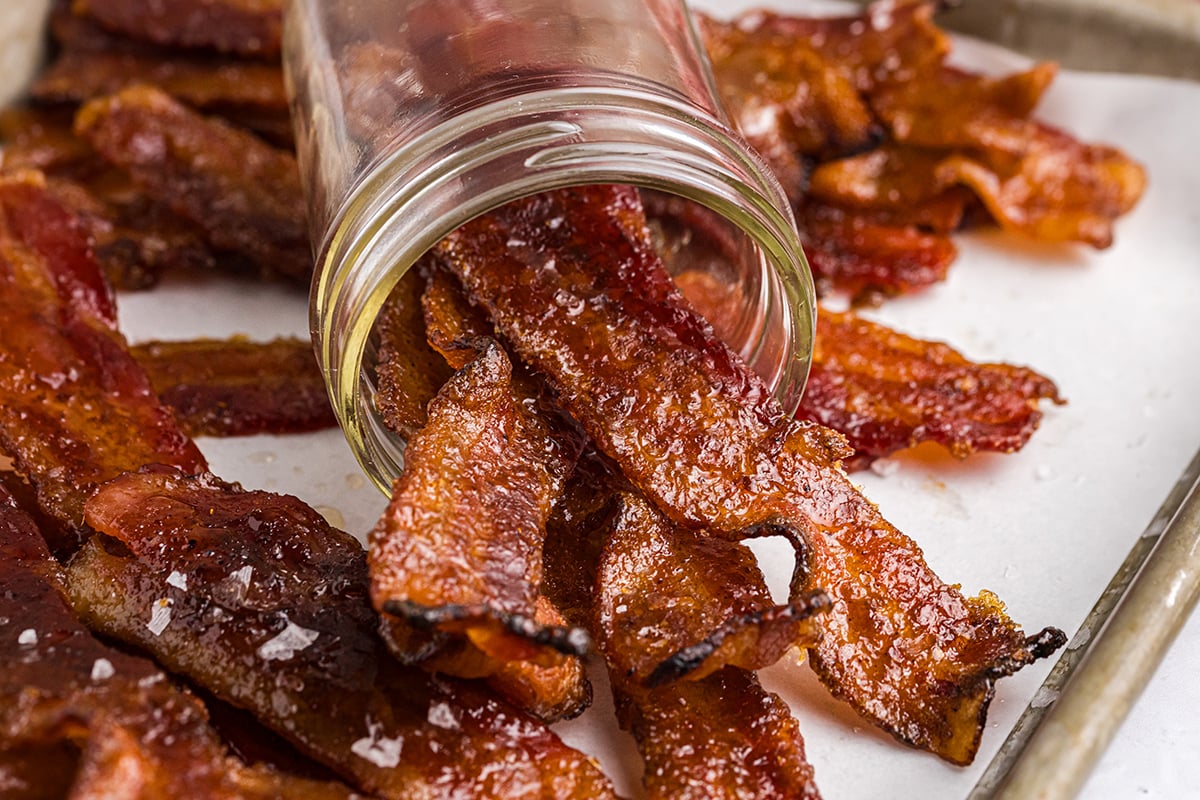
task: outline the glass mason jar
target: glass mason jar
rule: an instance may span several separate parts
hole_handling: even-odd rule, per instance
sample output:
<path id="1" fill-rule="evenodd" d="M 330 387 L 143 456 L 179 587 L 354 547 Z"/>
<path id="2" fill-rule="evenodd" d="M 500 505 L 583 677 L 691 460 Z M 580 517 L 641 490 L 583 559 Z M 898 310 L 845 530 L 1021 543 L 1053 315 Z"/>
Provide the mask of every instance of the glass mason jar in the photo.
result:
<path id="1" fill-rule="evenodd" d="M 814 290 L 785 194 L 767 167 L 730 128 L 719 103 L 703 48 L 682 0 L 292 0 L 285 22 L 285 66 L 317 260 L 311 299 L 312 334 L 338 418 L 365 471 L 385 492 L 402 465 L 403 441 L 385 428 L 375 408 L 371 334 L 381 307 L 400 277 L 440 239 L 470 219 L 520 197 L 569 185 L 619 183 L 674 195 L 713 211 L 742 239 L 730 273 L 712 276 L 743 297 L 738 315 L 718 326 L 718 333 L 770 384 L 788 411 L 797 407 L 810 363 L 814 320 Z"/>

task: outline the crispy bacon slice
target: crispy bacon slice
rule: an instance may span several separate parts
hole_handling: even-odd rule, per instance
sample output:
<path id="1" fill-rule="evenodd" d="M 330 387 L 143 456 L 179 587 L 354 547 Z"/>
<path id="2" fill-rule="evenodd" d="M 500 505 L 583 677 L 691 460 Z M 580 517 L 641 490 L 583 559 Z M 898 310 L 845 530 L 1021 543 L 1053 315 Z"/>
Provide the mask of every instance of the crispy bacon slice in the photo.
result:
<path id="1" fill-rule="evenodd" d="M 700 27 L 723 101 L 741 131 L 770 164 L 794 203 L 800 200 L 805 186 L 805 157 L 830 158 L 868 148 L 878 140 L 880 131 L 863 94 L 879 83 L 906 81 L 932 64 L 938 64 L 949 50 L 948 38 L 932 23 L 933 2 L 878 2 L 856 16 L 821 18 L 790 17 L 762 11 L 749 12 L 728 23 L 701 17 Z"/>
<path id="2" fill-rule="evenodd" d="M 783 701 L 761 689 L 751 670 L 777 658 L 789 647 L 814 641 L 816 634 L 809 617 L 828 601 L 822 594 L 787 607 L 787 621 L 778 616 L 752 556 L 740 543 L 698 536 L 667 524 L 641 497 L 622 495 L 599 561 L 596 586 L 596 629 L 608 666 L 622 726 L 632 730 L 646 764 L 644 778 L 648 798 L 734 798 L 819 797 L 797 725 Z M 691 644 L 706 636 L 704 663 L 684 680 L 666 685 L 654 665 L 685 651 L 703 649 Z"/>
<path id="3" fill-rule="evenodd" d="M 588 698 L 582 666 L 575 657 L 584 653 L 589 642 L 584 630 L 568 627 L 547 602 L 539 608 L 538 589 L 542 575 L 542 544 L 551 504 L 576 455 L 513 384 L 512 364 L 496 343 L 484 344 L 477 358 L 454 375 L 429 406 L 429 423 L 407 443 L 404 470 L 394 485 L 392 502 L 370 535 L 370 563 L 373 605 L 387 615 L 383 629 L 391 648 L 405 660 L 424 662 L 427 667 L 470 678 L 496 674 L 506 662 L 527 661 L 547 671 L 542 678 L 572 686 L 580 703 Z M 445 634 L 455 634 L 457 641 L 444 643 Z"/>
<path id="4" fill-rule="evenodd" d="M 855 453 L 847 466 L 864 467 L 874 460 L 924 441 L 936 441 L 960 459 L 978 450 L 1011 452 L 1023 447 L 1040 422 L 1039 400 L 1063 401 L 1053 381 L 1030 369 L 1003 364 L 974 364 L 945 344 L 916 339 L 851 314 L 822 310 L 818 317 L 812 369 L 798 415 L 844 433 Z"/>
<path id="5" fill-rule="evenodd" d="M 551 383 L 563 405 L 634 484 L 676 522 L 730 537 L 759 524 L 784 522 L 804 535 L 805 588 L 823 588 L 834 601 L 812 655 L 815 668 L 829 687 L 875 723 L 908 742 L 929 749 L 956 763 L 969 763 L 975 752 L 994 681 L 1058 647 L 1066 638 L 1052 628 L 1027 639 L 990 594 L 971 600 L 930 572 L 914 542 L 890 525 L 844 476 L 839 461 L 850 454 L 842 436 L 814 423 L 787 421 L 767 389 L 682 300 L 649 244 L 635 192 L 617 187 L 590 187 L 543 194 L 477 219 L 443 242 L 437 251 L 517 353 Z M 554 229 L 538 221 L 557 217 L 565 222 Z M 544 267 L 553 252 L 554 269 Z"/>
<path id="6" fill-rule="evenodd" d="M 162 402 L 172 407 L 187 435 L 236 436 L 263 433 L 279 434 L 316 430 L 337 425 L 310 342 L 286 337 L 263 343 L 234 338 L 229 340 L 155 341 L 133 346 L 131 353 L 147 373 Z"/>
<path id="7" fill-rule="evenodd" d="M 154 88 L 134 87 L 110 97 L 92 101 L 81 110 L 76 122 L 77 131 L 108 161 L 126 170 L 142 190 L 203 230 L 214 248 L 243 255 L 267 274 L 308 282 L 314 262 L 308 239 L 298 168 L 293 156 L 218 120 L 196 114 Z"/>
<path id="8" fill-rule="evenodd" d="M 380 313 L 376 328 L 378 338 L 377 361 L 375 368 L 377 384 L 376 402 L 383 420 L 389 429 L 408 439 L 427 423 L 427 405 L 451 376 L 452 370 L 427 341 L 422 304 L 425 280 L 415 268 L 404 275 L 393 290 Z"/>
<path id="9" fill-rule="evenodd" d="M 89 20 L 59 8 L 51 17 L 51 30 L 60 47 L 57 57 L 36 79 L 31 89 L 32 97 L 43 102 L 78 104 L 138 84 L 151 84 L 195 107 L 223 113 L 256 130 L 265 127 L 267 134 L 278 134 L 280 121 L 287 123 L 287 97 L 283 83 L 281 67 L 277 64 L 250 62 L 206 54 L 182 53 L 115 36 L 101 29 Z"/>
<path id="10" fill-rule="evenodd" d="M 0 311 L 5 321 L 0 338 L 0 399 L 0 443 L 37 490 L 40 505 L 49 514 L 71 526 L 82 525 L 82 504 L 93 487 L 135 466 L 154 463 L 169 464 L 191 473 L 205 469 L 204 458 L 178 427 L 169 408 L 158 402 L 148 379 L 129 354 L 116 325 L 111 297 L 89 252 L 87 238 L 78 220 L 56 201 L 39 175 L 27 173 L 0 178 Z"/>
<path id="11" fill-rule="evenodd" d="M 945 152 L 921 149 L 888 143 L 856 156 L 822 163 L 815 168 L 811 176 L 808 196 L 824 204 L 870 214 L 876 221 L 894 225 L 912 225 L 941 234 L 949 233 L 959 227 L 972 196 L 964 188 L 941 182 L 947 177 L 937 172 Z"/>
<path id="12" fill-rule="evenodd" d="M 1146 187 L 1144 169 L 1115 148 L 1085 144 L 1057 129 L 1027 118 L 1056 71 L 1053 64 L 1040 64 L 1028 71 L 996 79 L 943 67 L 911 82 L 886 86 L 871 95 L 872 106 L 899 143 L 948 149 L 934 171 L 934 185 L 965 184 L 979 196 L 993 218 L 1003 227 L 1049 241 L 1080 241 L 1101 249 L 1111 244 L 1113 220 L 1132 209 Z"/>
<path id="13" fill-rule="evenodd" d="M 133 38 L 173 47 L 197 47 L 274 59 L 280 55 L 283 0 L 74 0 L 73 7 L 76 13 L 89 15 L 107 28 Z"/>
<path id="14" fill-rule="evenodd" d="M 6 798 L 70 797 L 75 798 L 125 797 L 168 798 L 187 796 L 231 800 L 243 798 L 350 798 L 347 787 L 293 777 L 264 766 L 250 767 L 230 756 L 209 724 L 205 707 L 196 697 L 176 687 L 153 663 L 102 644 L 83 628 L 64 600 L 61 569 L 50 555 L 32 520 L 12 504 L 7 494 L 0 490 L 0 780 Z"/>
<path id="15" fill-rule="evenodd" d="M 900 226 L 879 222 L 872 214 L 830 206 L 809 199 L 798 211 L 798 222 L 805 253 L 819 292 L 841 291 L 849 293 L 855 303 L 864 303 L 880 295 L 889 296 L 920 290 L 943 280 L 958 252 L 949 236 L 921 231 L 912 225 Z"/>
<path id="16" fill-rule="evenodd" d="M 190 477 L 162 470 L 125 475 L 102 487 L 86 505 L 89 525 L 121 544 L 94 536 L 69 566 L 69 593 L 73 604 L 90 626 L 153 653 L 157 660 L 226 701 L 252 711 L 260 721 L 361 788 L 389 799 L 422 796 L 523 796 L 614 797 L 612 787 L 588 758 L 564 745 L 546 726 L 465 683 L 434 678 L 390 660 L 376 633 L 378 619 L 369 606 L 366 557 L 355 539 L 331 528 L 320 515 L 295 498 L 236 489 L 209 476 Z"/>
<path id="17" fill-rule="evenodd" d="M 479 310 L 468 302 L 456 278 L 447 271 L 432 264 L 426 264 L 422 270 L 425 276 L 425 289 L 421 299 L 426 336 L 429 343 L 454 369 L 462 369 L 478 356 L 477 346 L 481 337 L 493 337 L 494 333 L 488 320 Z"/>

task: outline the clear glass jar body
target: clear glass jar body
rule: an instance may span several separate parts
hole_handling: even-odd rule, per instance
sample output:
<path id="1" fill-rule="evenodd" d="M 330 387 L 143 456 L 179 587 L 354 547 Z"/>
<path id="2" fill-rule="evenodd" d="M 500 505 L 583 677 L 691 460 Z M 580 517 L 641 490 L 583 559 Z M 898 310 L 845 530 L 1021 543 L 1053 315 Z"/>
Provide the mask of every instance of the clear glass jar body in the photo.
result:
<path id="1" fill-rule="evenodd" d="M 774 176 L 724 121 L 701 46 L 682 0 L 292 0 L 285 22 L 285 67 L 297 136 L 297 147 L 318 258 L 311 299 L 312 334 L 339 420 L 366 473 L 385 490 L 402 465 L 403 442 L 385 429 L 376 412 L 370 362 L 372 328 L 386 298 L 405 271 L 446 234 L 478 215 L 520 197 L 569 185 L 618 183 L 667 192 L 708 207 L 744 235 L 746 246 L 730 280 L 745 300 L 743 313 L 720 333 L 772 386 L 787 410 L 795 410 L 807 376 L 814 324 L 814 292 L 787 201 Z"/>

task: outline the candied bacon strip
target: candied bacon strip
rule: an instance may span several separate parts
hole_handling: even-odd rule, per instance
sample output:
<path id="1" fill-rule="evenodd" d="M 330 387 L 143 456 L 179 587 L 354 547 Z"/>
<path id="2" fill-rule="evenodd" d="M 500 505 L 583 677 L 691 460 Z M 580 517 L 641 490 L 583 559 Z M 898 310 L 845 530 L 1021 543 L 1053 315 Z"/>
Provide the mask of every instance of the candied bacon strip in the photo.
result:
<path id="1" fill-rule="evenodd" d="M 1041 64 L 1026 72 L 996 79 L 944 67 L 909 83 L 888 86 L 871 95 L 872 105 L 898 142 L 951 150 L 933 171 L 936 185 L 959 183 L 971 188 L 1000 226 L 1049 241 L 1081 241 L 1099 249 L 1111 245 L 1113 220 L 1131 210 L 1145 190 L 1145 170 L 1114 147 L 1084 144 L 1062 131 L 1026 118 L 1056 71 L 1052 64 Z"/>
<path id="2" fill-rule="evenodd" d="M 74 0 L 72 7 L 76 13 L 90 16 L 106 27 L 129 37 L 172 47 L 211 48 L 219 51 L 266 58 L 277 58 L 281 51 L 283 0 Z"/>
<path id="3" fill-rule="evenodd" d="M 1082 144 L 1067 134 L 1050 126 L 1033 123 L 1026 152 L 1016 158 L 1001 156 L 974 158 L 968 155 L 953 155 L 938 167 L 942 180 L 956 180 L 970 187 L 1002 228 L 1020 232 L 1045 241 L 1079 241 L 1101 249 L 1112 245 L 1114 220 L 1133 209 L 1143 193 L 1147 182 L 1145 170 L 1119 150 L 1108 146 Z"/>
<path id="4" fill-rule="evenodd" d="M 855 453 L 848 465 L 858 469 L 881 457 L 925 441 L 936 441 L 960 459 L 978 450 L 1009 452 L 1022 448 L 1041 421 L 1038 400 L 1063 401 L 1053 381 L 1030 369 L 1003 364 L 974 364 L 945 344 L 916 339 L 851 314 L 822 310 L 818 317 L 812 368 L 798 415 L 844 433 Z"/>
<path id="5" fill-rule="evenodd" d="M 135 184 L 152 197 L 201 228 L 214 248 L 244 255 L 264 273 L 307 282 L 314 262 L 308 239 L 298 168 L 292 155 L 213 118 L 206 118 L 181 105 L 159 90 L 141 85 L 89 103 L 78 113 L 76 129 L 104 159 L 128 171 Z"/>
<path id="6" fill-rule="evenodd" d="M 161 470 L 127 474 L 103 486 L 87 504 L 88 523 L 121 544 L 110 547 L 104 537 L 93 537 L 67 569 L 70 601 L 91 627 L 152 653 L 159 662 L 227 702 L 252 711 L 260 721 L 362 789 L 387 798 L 422 796 L 497 796 L 615 797 L 611 786 L 589 759 L 566 746 L 543 724 L 466 683 L 430 676 L 391 660 L 376 633 L 378 619 L 369 605 L 366 557 L 355 539 L 330 527 L 319 514 L 293 497 L 241 490 L 211 478 Z"/>
<path id="7" fill-rule="evenodd" d="M 0 348 L 6 355 L 0 362 L 0 445 L 36 488 L 40 506 L 50 515 L 75 528 L 82 524 L 83 502 L 94 487 L 131 468 L 150 463 L 170 464 L 190 473 L 206 469 L 202 455 L 178 427 L 169 408 L 160 403 L 143 371 L 129 355 L 123 338 L 117 330 L 112 300 L 91 255 L 83 226 L 55 198 L 38 174 L 27 173 L 0 178 L 0 314 L 6 322 L 0 331 Z"/>
<path id="8" fill-rule="evenodd" d="M 190 693 L 175 686 L 153 663 L 98 642 L 80 623 L 64 600 L 61 567 L 53 560 L 32 519 L 14 506 L 8 494 L 0 489 L 0 769 L 5 797 L 131 797 L 152 798 L 199 797 L 228 800 L 244 798 L 348 798 L 354 796 L 345 786 L 290 776 L 264 766 L 248 766 L 230 755 L 210 725 L 204 705 Z"/>
<path id="9" fill-rule="evenodd" d="M 970 600 L 928 570 L 917 545 L 887 522 L 840 470 L 840 460 L 850 454 L 842 436 L 812 422 L 788 422 L 767 389 L 682 300 L 649 244 L 635 192 L 618 187 L 590 187 L 545 193 L 477 219 L 446 239 L 435 251 L 460 278 L 472 300 L 487 310 L 498 331 L 527 364 L 547 377 L 563 406 L 635 485 L 675 522 L 732 538 L 755 526 L 770 523 L 792 525 L 803 535 L 805 578 L 795 589 L 824 588 L 834 605 L 821 619 L 821 639 L 812 652 L 814 667 L 832 691 L 873 722 L 911 744 L 930 750 L 955 763 L 969 763 L 976 751 L 994 681 L 1062 645 L 1066 638 L 1054 628 L 1026 638 L 991 594 Z M 556 217 L 565 221 L 554 230 L 538 221 Z"/>
<path id="10" fill-rule="evenodd" d="M 152 84 L 194 107 L 223 112 L 256 129 L 269 122 L 269 132 L 278 129 L 277 119 L 286 122 L 288 101 L 279 64 L 257 63 L 203 54 L 187 54 L 148 45 L 109 34 L 84 18 L 58 8 L 51 18 L 51 30 L 60 47 L 58 55 L 33 83 L 30 94 L 40 102 L 77 104 L 139 84 Z"/>
<path id="11" fill-rule="evenodd" d="M 639 496 L 621 495 L 597 567 L 595 628 L 608 665 L 620 722 L 633 733 L 645 763 L 644 780 L 648 798 L 819 798 L 798 727 L 784 701 L 762 689 L 750 669 L 763 664 L 762 655 L 772 661 L 791 645 L 813 641 L 815 633 L 808 616 L 821 609 L 822 595 L 794 605 L 792 621 L 776 632 L 781 641 L 765 647 L 742 647 L 689 676 L 687 680 L 651 687 L 654 662 L 707 634 L 715 622 L 727 617 L 756 616 L 766 639 L 773 624 L 759 615 L 773 606 L 751 553 L 735 542 L 706 538 L 671 526 Z"/>
<path id="12" fill-rule="evenodd" d="M 542 574 L 541 550 L 549 508 L 575 456 L 537 412 L 527 407 L 513 383 L 512 366 L 502 349 L 493 342 L 483 346 L 477 358 L 454 375 L 429 406 L 429 424 L 411 438 L 406 449 L 404 470 L 394 483 L 392 502 L 369 536 L 373 605 L 386 615 L 383 631 L 393 650 L 405 660 L 422 662 L 436 670 L 476 678 L 497 672 L 505 662 L 529 661 L 583 687 L 582 665 L 568 657 L 582 655 L 589 643 L 585 631 L 565 626 L 549 604 L 539 609 L 538 590 Z M 448 653 L 438 634 L 457 635 Z"/>
<path id="13" fill-rule="evenodd" d="M 146 371 L 161 400 L 171 406 L 188 436 L 237 436 L 264 433 L 280 434 L 316 430 L 337 425 L 310 342 L 292 338 L 281 338 L 268 342 L 254 342 L 236 337 L 228 340 L 156 341 L 139 344 L 131 348 L 132 355 Z"/>
<path id="14" fill-rule="evenodd" d="M 943 280 L 958 252 L 949 237 L 941 234 L 924 232 L 911 225 L 897 226 L 876 221 L 871 214 L 830 206 L 808 199 L 798 211 L 798 223 L 806 257 L 819 290 L 823 293 L 836 290 L 849 293 L 855 302 L 864 302 L 878 295 L 890 296 L 920 290 Z"/>
<path id="15" fill-rule="evenodd" d="M 479 355 L 476 346 L 480 338 L 495 336 L 490 324 L 480 311 L 469 303 L 456 279 L 448 271 L 427 263 L 422 271 L 425 275 L 425 289 L 421 298 L 426 336 L 429 344 L 455 369 L 462 369 Z"/>
<path id="16" fill-rule="evenodd" d="M 425 280 L 415 268 L 402 276 L 381 310 L 376 327 L 379 339 L 375 371 L 378 386 L 376 402 L 385 425 L 407 440 L 427 423 L 427 405 L 451 376 L 452 370 L 427 341 L 422 304 Z"/>
<path id="17" fill-rule="evenodd" d="M 753 670 L 772 665 L 790 648 L 815 643 L 817 636 L 813 616 L 828 607 L 829 599 L 819 591 L 806 595 L 799 593 L 791 603 L 779 607 L 772 600 L 753 553 L 742 544 L 673 526 L 641 497 L 621 492 L 616 497 L 617 509 L 601 553 L 596 578 L 600 590 L 597 601 L 598 627 L 614 648 L 609 661 L 626 682 L 654 688 L 682 678 L 700 680 L 728 665 Z"/>

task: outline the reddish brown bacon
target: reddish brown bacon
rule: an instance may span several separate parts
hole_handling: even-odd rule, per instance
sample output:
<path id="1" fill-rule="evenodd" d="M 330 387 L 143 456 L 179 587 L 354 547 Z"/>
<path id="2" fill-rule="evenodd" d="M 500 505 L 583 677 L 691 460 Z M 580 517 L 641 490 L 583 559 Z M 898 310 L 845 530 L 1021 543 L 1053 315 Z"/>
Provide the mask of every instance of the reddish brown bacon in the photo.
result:
<path id="1" fill-rule="evenodd" d="M 608 666 L 621 724 L 634 734 L 645 763 L 644 781 L 649 798 L 818 798 L 797 724 L 781 699 L 762 690 L 750 669 L 772 662 L 790 646 L 811 642 L 815 632 L 808 618 L 827 601 L 820 595 L 787 607 L 787 621 L 778 616 L 751 555 L 740 544 L 703 538 L 668 525 L 641 497 L 623 495 L 607 536 L 597 568 L 595 626 Z M 667 662 L 687 650 L 706 650 L 696 670 L 683 681 L 667 684 L 653 664 Z"/>
<path id="2" fill-rule="evenodd" d="M 844 433 L 855 452 L 848 465 L 862 468 L 875 459 L 928 440 L 940 443 L 960 458 L 978 450 L 1011 452 L 1025 445 L 1041 418 L 1038 400 L 1063 402 L 1053 381 L 1029 369 L 1002 364 L 975 364 L 944 344 L 916 339 L 850 314 L 822 310 L 818 316 L 813 365 L 798 414 Z"/>
<path id="3" fill-rule="evenodd" d="M 39 176 L 28 174 L 0 178 L 0 306 L 5 323 L 0 334 L 0 347 L 6 355 L 0 362 L 0 443 L 37 489 L 40 504 L 50 515 L 74 527 L 82 524 L 82 503 L 92 488 L 134 466 L 153 463 L 171 464 L 191 473 L 206 468 L 203 457 L 177 426 L 171 411 L 158 401 L 145 374 L 130 356 L 116 327 L 112 301 L 89 251 L 86 236 L 76 218 L 54 199 Z"/>
<path id="4" fill-rule="evenodd" d="M 162 471 L 127 475 L 104 486 L 88 503 L 88 524 L 120 542 L 123 548 L 110 548 L 94 537 L 70 566 L 69 596 L 89 625 L 152 652 L 159 661 L 227 701 L 244 708 L 306 752 L 366 790 L 389 798 L 419 794 L 479 796 L 612 796 L 612 789 L 591 762 L 566 746 L 542 724 L 462 683 L 434 679 L 389 660 L 375 632 L 378 622 L 367 601 L 366 561 L 360 546 L 295 498 L 240 490 L 204 476 L 192 478 Z"/>
<path id="5" fill-rule="evenodd" d="M 588 641 L 585 631 L 569 628 L 549 604 L 537 601 L 542 574 L 541 548 L 551 504 L 576 455 L 539 414 L 533 400 L 514 386 L 511 363 L 497 344 L 480 343 L 480 355 L 454 375 L 429 406 L 429 423 L 408 442 L 403 472 L 394 484 L 392 503 L 371 534 L 370 561 L 373 605 L 387 615 L 384 631 L 392 648 L 405 660 L 425 662 L 431 668 L 468 677 L 492 676 L 508 662 L 527 661 L 545 670 L 535 677 L 550 683 L 550 695 L 564 695 L 559 685 L 571 686 L 578 702 L 588 698 L 581 666 L 572 656 L 583 655 Z M 457 640 L 445 643 L 446 634 L 454 634 Z"/>
<path id="6" fill-rule="evenodd" d="M 74 0 L 73 8 L 96 19 L 106 27 L 134 38 L 170 46 L 201 47 L 269 58 L 278 57 L 281 47 L 283 0 Z"/>
<path id="7" fill-rule="evenodd" d="M 172 407 L 187 435 L 229 436 L 309 431 L 337 425 L 310 342 L 283 338 L 261 344 L 236 338 L 228 340 L 195 340 L 183 342 L 149 342 L 132 347 L 132 354 L 146 372 L 161 400 Z"/>
<path id="8" fill-rule="evenodd" d="M 31 519 L 13 506 L 7 494 L 0 490 L 0 784 L 7 799 L 70 797 L 79 800 L 120 797 L 157 798 L 202 797 L 225 800 L 290 797 L 334 800 L 353 796 L 346 787 L 288 776 L 263 766 L 249 767 L 230 756 L 210 726 L 205 708 L 197 698 L 175 686 L 154 664 L 100 643 L 82 627 L 63 599 L 61 569 L 46 549 Z"/>
<path id="9" fill-rule="evenodd" d="M 814 665 L 832 690 L 886 730 L 959 764 L 971 761 L 995 680 L 1062 644 L 1062 632 L 1048 631 L 1027 639 L 991 598 L 969 600 L 930 572 L 915 544 L 889 524 L 843 475 L 838 464 L 849 452 L 842 437 L 816 424 L 786 422 L 768 390 L 683 302 L 651 248 L 634 192 L 617 188 L 593 187 L 545 194 L 478 219 L 447 239 L 437 251 L 523 359 L 549 379 L 563 404 L 635 485 L 677 522 L 730 537 L 762 523 L 785 521 L 804 535 L 805 586 L 825 589 L 833 600 L 814 653 Z M 563 224 L 548 227 L 539 221 L 562 217 Z M 547 253 L 554 253 L 554 269 L 546 269 Z"/>
<path id="10" fill-rule="evenodd" d="M 293 156 L 218 120 L 197 115 L 156 89 L 136 86 L 110 97 L 93 101 L 81 110 L 75 127 L 106 160 L 126 170 L 141 189 L 202 229 L 215 249 L 237 253 L 255 263 L 263 273 L 307 282 L 312 268 L 312 255 L 307 233 L 299 173 Z"/>

